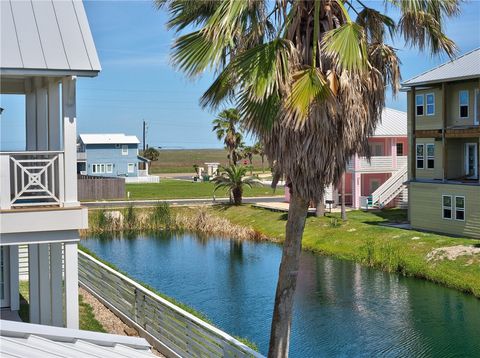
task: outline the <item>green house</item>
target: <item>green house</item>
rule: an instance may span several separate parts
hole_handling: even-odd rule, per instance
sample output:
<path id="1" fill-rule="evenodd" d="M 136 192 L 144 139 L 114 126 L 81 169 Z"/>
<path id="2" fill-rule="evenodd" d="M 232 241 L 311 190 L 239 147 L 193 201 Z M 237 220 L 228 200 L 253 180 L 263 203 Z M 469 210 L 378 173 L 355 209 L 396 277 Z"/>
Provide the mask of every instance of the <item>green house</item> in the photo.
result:
<path id="1" fill-rule="evenodd" d="M 455 235 L 480 238 L 480 179 L 479 174 L 480 140 L 480 48 L 464 55 L 417 76 L 403 83 L 403 90 L 407 91 L 408 113 L 409 161 L 408 165 L 409 179 L 409 216 L 412 227 Z"/>

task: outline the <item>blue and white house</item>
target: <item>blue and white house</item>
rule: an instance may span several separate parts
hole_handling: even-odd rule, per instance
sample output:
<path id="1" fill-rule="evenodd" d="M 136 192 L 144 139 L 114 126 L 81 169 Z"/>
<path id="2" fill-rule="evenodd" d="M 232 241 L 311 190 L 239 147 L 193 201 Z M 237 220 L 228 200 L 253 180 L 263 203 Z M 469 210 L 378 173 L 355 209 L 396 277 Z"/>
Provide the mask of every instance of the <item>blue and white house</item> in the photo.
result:
<path id="1" fill-rule="evenodd" d="M 140 156 L 138 146 L 140 142 L 136 136 L 132 135 L 126 135 L 122 133 L 117 133 L 113 134 L 80 134 L 78 140 L 77 167 L 79 173 L 92 176 L 117 177 L 122 177 L 128 183 L 158 182 L 159 178 L 155 176 L 148 176 L 148 170 L 149 160 Z M 140 169 L 141 163 L 143 163 L 144 169 Z"/>

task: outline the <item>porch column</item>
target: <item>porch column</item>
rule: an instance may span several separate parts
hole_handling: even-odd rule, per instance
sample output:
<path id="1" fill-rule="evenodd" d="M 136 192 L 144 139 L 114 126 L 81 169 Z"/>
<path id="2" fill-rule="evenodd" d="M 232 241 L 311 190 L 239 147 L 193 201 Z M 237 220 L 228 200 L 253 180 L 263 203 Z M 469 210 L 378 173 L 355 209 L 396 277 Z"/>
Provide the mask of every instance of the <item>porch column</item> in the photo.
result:
<path id="1" fill-rule="evenodd" d="M 78 292 L 78 261 L 77 242 L 64 243 L 64 256 L 65 278 L 65 301 L 66 323 L 66 327 L 77 329 L 79 328 L 79 315 Z"/>
<path id="2" fill-rule="evenodd" d="M 397 166 L 397 151 L 396 149 L 397 141 L 395 137 L 391 138 L 390 137 L 391 145 L 391 150 L 392 164 L 392 168 L 396 170 L 398 169 Z"/>
<path id="3" fill-rule="evenodd" d="M 49 248 L 49 244 L 38 244 L 38 259 L 39 281 L 40 312 L 40 323 L 46 325 L 51 325 L 51 298 L 50 281 Z"/>
<path id="4" fill-rule="evenodd" d="M 60 140 L 60 116 L 59 109 L 60 111 L 59 92 L 59 84 L 57 79 L 50 79 L 48 83 L 48 150 L 58 151 L 61 149 Z"/>
<path id="5" fill-rule="evenodd" d="M 52 320 L 51 324 L 54 326 L 63 327 L 63 296 L 62 273 L 63 273 L 62 266 L 62 243 L 50 243 L 50 267 L 51 311 L 51 316 Z"/>
<path id="6" fill-rule="evenodd" d="M 39 285 L 39 273 L 38 250 L 38 244 L 28 244 L 28 255 L 29 277 L 29 319 L 30 323 L 40 323 L 40 308 Z"/>
<path id="7" fill-rule="evenodd" d="M 10 306 L 12 311 L 19 310 L 19 262 L 18 249 L 18 245 L 9 246 L 9 258 L 10 280 Z"/>
<path id="8" fill-rule="evenodd" d="M 34 85 L 35 83 L 36 105 L 36 137 L 37 135 L 36 144 L 36 150 L 43 151 L 48 150 L 48 130 L 47 107 L 47 88 L 46 88 L 42 78 L 35 78 Z"/>
<path id="9" fill-rule="evenodd" d="M 7 155 L 0 155 L 0 192 L 3 195 L 0 195 L 0 209 L 10 209 L 11 201 L 10 192 L 11 188 L 10 175 L 10 157 Z"/>
<path id="10" fill-rule="evenodd" d="M 32 151 L 36 150 L 37 145 L 36 126 L 36 95 L 33 86 L 32 81 L 29 79 L 25 80 L 25 84 L 26 96 L 25 100 L 26 126 L 26 151 Z"/>
<path id="11" fill-rule="evenodd" d="M 73 77 L 66 77 L 62 79 L 62 105 L 63 127 L 64 162 L 64 179 L 65 187 L 64 196 L 65 198 L 64 207 L 80 206 L 77 198 L 77 182 L 76 165 L 77 161 L 76 144 L 77 137 L 76 130 L 76 77 L 72 76 Z"/>

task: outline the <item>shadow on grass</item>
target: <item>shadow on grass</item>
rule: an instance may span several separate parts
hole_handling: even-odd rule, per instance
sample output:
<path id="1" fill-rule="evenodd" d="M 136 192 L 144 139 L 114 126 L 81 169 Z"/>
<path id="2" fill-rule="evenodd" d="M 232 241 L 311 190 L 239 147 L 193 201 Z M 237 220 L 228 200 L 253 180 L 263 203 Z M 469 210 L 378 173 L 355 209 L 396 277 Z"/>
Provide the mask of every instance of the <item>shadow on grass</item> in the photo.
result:
<path id="1" fill-rule="evenodd" d="M 371 214 L 383 219 L 383 221 L 364 221 L 362 223 L 375 225 L 387 223 L 408 223 L 408 217 L 407 210 L 403 209 L 388 209 L 386 210 L 377 210 L 367 211 Z"/>

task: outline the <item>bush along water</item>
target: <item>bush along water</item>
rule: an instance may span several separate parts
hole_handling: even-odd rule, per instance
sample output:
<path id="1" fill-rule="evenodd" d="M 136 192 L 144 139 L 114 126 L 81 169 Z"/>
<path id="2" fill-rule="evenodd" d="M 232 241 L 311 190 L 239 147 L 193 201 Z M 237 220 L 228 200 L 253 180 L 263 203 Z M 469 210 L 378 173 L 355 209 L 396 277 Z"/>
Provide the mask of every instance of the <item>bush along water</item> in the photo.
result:
<path id="1" fill-rule="evenodd" d="M 184 210 L 174 213 L 168 203 L 164 202 L 159 202 L 152 208 L 135 208 L 131 206 L 121 210 L 110 210 L 104 209 L 90 210 L 89 219 L 89 229 L 81 232 L 82 237 L 92 235 L 96 236 L 107 235 L 112 235 L 122 232 L 128 234 L 144 232 L 156 232 L 160 230 L 182 230 L 205 234 L 242 240 L 260 240 L 267 239 L 267 237 L 251 228 L 233 224 L 227 219 L 210 214 L 206 207 L 200 207 L 193 210 Z"/>

